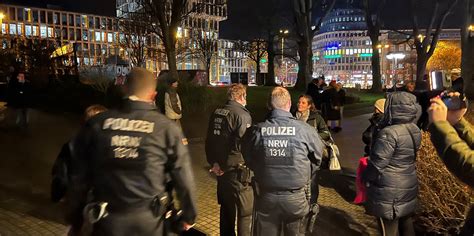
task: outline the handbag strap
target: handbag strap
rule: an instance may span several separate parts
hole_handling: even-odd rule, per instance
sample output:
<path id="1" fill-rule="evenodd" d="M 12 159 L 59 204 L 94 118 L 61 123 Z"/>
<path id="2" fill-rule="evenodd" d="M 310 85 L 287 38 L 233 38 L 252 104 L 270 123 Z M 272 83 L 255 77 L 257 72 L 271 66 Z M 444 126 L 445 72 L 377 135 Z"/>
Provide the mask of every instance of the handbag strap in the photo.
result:
<path id="1" fill-rule="evenodd" d="M 407 126 L 404 126 L 405 128 L 408 132 L 411 138 L 413 144 L 415 160 L 417 157 L 417 148 L 415 140 L 413 135 L 410 131 Z"/>

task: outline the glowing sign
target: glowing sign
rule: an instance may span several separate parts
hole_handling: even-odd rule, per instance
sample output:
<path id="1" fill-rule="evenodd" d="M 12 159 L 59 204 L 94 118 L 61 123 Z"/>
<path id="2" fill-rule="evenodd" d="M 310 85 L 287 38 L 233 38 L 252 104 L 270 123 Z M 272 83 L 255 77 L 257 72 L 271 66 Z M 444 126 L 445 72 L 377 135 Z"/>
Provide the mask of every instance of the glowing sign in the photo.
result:
<path id="1" fill-rule="evenodd" d="M 337 55 L 325 55 L 324 58 L 329 59 L 341 58 L 341 55 L 339 54 L 335 54 Z"/>
<path id="2" fill-rule="evenodd" d="M 358 55 L 360 56 L 358 57 L 372 57 L 372 53 L 362 53 Z"/>

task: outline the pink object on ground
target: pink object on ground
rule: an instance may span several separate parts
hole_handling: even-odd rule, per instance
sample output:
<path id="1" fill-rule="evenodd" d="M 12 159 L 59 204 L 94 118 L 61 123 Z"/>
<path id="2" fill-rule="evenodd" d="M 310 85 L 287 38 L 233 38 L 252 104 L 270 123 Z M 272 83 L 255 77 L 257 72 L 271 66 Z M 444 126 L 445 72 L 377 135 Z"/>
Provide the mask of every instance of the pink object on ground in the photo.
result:
<path id="1" fill-rule="evenodd" d="M 354 200 L 355 205 L 356 204 L 361 204 L 365 202 L 367 198 L 366 190 L 367 190 L 362 180 L 362 174 L 367 167 L 368 163 L 368 159 L 367 157 L 363 157 L 359 159 L 359 164 L 356 173 L 356 196 Z"/>

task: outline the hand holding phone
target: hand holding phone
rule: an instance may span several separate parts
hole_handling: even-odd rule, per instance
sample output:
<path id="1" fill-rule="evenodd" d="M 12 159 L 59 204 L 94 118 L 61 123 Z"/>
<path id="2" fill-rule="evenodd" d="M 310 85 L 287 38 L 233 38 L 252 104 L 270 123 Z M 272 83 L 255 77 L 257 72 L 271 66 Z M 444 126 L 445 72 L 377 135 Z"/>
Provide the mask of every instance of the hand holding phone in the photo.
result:
<path id="1" fill-rule="evenodd" d="M 467 107 L 466 101 L 465 100 L 463 96 L 456 92 L 456 93 L 444 91 L 440 96 L 441 99 L 448 109 L 450 111 L 456 110 L 460 110 Z"/>

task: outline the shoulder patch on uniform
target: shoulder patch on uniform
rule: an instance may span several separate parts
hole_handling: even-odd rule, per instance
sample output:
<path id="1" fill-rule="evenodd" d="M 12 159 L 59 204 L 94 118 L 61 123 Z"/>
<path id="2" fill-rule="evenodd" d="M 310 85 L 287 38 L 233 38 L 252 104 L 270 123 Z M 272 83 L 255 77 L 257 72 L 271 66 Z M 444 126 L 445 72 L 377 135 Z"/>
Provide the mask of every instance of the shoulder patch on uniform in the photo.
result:
<path id="1" fill-rule="evenodd" d="M 182 142 L 183 145 L 188 145 L 188 141 L 187 138 L 182 138 L 181 142 Z"/>

